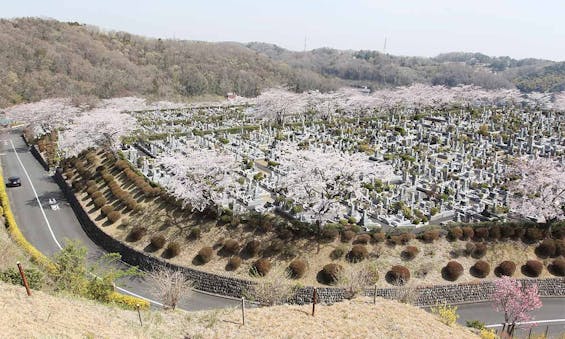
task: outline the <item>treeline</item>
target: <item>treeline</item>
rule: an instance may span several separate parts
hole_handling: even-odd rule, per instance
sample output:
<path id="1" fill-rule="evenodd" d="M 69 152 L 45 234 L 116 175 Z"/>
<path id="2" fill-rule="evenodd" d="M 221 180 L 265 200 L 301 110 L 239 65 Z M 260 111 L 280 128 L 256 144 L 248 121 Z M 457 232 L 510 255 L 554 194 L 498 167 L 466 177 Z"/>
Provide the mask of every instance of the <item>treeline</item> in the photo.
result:
<path id="1" fill-rule="evenodd" d="M 343 51 L 325 48 L 304 52 L 293 52 L 271 44 L 255 43 L 250 44 L 150 39 L 123 32 L 104 32 L 94 26 L 34 18 L 0 19 L 0 107 L 52 97 L 99 98 L 134 95 L 152 98 L 177 100 L 202 95 L 224 95 L 230 91 L 245 96 L 255 96 L 265 88 L 277 85 L 285 85 L 296 91 L 315 89 L 325 91 L 348 85 L 376 88 L 407 85 L 418 82 L 450 86 L 461 84 L 472 84 L 488 88 L 508 88 L 516 86 L 525 91 L 539 90 L 556 91 L 563 90 L 565 75 L 563 63 L 534 59 L 515 60 L 508 57 L 493 58 L 479 53 L 450 53 L 431 58 L 393 56 L 373 51 Z"/>
<path id="2" fill-rule="evenodd" d="M 255 96 L 264 88 L 280 84 L 286 84 L 299 91 L 317 88 L 324 89 L 337 88 L 336 82 L 312 71 L 295 70 L 237 43 L 212 43 L 189 41 L 150 39 L 123 32 L 102 32 L 98 28 L 79 24 L 32 18 L 0 20 L 0 107 L 52 97 L 68 97 L 91 96 L 102 98 L 131 95 L 138 95 L 162 99 L 178 99 L 205 94 L 224 95 L 228 92 L 234 92 L 244 96 Z"/>

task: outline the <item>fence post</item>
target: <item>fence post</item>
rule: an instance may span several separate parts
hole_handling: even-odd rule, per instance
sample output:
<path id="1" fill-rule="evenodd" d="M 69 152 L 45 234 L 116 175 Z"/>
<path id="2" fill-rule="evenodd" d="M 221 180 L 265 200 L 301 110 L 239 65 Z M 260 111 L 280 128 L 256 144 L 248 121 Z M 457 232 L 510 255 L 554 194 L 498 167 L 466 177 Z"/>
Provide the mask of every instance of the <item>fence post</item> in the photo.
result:
<path id="1" fill-rule="evenodd" d="M 376 304 L 377 288 L 377 283 L 376 285 L 375 283 L 374 288 L 373 303 Z"/>
<path id="2" fill-rule="evenodd" d="M 143 327 L 142 319 L 140 311 L 140 306 L 141 305 L 137 304 L 136 305 L 137 310 L 140 323 L 141 326 Z"/>
<path id="3" fill-rule="evenodd" d="M 313 294 L 312 307 L 312 316 L 316 315 L 315 314 L 315 308 L 317 296 L 317 290 L 314 286 L 313 290 Z"/>
<path id="4" fill-rule="evenodd" d="M 24 285 L 28 296 L 31 296 L 31 291 L 26 277 L 22 266 L 20 262 L 17 262 L 17 266 Z"/>
<path id="5" fill-rule="evenodd" d="M 242 322 L 244 326 L 245 324 L 245 297 L 242 297 L 241 300 L 241 304 L 242 318 Z"/>

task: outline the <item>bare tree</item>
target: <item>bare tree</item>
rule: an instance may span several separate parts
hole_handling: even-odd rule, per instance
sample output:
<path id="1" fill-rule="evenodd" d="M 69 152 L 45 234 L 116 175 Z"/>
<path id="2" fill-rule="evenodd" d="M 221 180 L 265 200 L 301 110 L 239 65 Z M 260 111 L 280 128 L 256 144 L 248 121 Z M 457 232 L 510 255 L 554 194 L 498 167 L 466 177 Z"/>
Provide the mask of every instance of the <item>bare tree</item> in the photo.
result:
<path id="1" fill-rule="evenodd" d="M 160 266 L 154 268 L 149 275 L 150 279 L 154 282 L 154 291 L 158 294 L 160 299 L 164 306 L 172 308 L 174 310 L 182 297 L 187 297 L 192 293 L 192 289 L 194 285 L 193 281 L 189 280 L 180 270 L 175 270 Z"/>
<path id="2" fill-rule="evenodd" d="M 286 302 L 295 294 L 297 288 L 297 284 L 292 284 L 290 278 L 290 272 L 282 265 L 277 265 L 270 270 L 267 276 L 259 278 L 262 279 L 252 288 L 251 292 L 255 299 L 263 304 L 271 306 L 284 304 Z"/>
<path id="3" fill-rule="evenodd" d="M 412 283 L 406 284 L 403 282 L 399 282 L 394 294 L 393 299 L 405 304 L 415 305 L 417 302 L 419 296 L 419 292 L 416 286 Z"/>
<path id="4" fill-rule="evenodd" d="M 353 298 L 367 287 L 375 284 L 380 279 L 375 264 L 368 262 L 351 265 L 340 270 L 337 275 L 337 285 L 346 289 L 349 298 Z"/>

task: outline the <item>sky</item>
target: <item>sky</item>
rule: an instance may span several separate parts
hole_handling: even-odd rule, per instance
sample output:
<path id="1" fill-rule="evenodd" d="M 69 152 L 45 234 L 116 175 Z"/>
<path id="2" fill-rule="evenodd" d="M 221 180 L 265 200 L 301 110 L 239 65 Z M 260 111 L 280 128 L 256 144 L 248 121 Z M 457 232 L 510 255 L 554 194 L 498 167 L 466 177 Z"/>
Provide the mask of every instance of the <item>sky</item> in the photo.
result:
<path id="1" fill-rule="evenodd" d="M 492 56 L 509 56 L 515 58 L 541 58 L 565 62 L 565 0 L 475 0 L 471 1 L 447 0 L 294 0 L 275 1 L 259 0 L 92 0 L 19 0 L 15 1 L 1 0 L 0 18 L 27 17 L 43 17 L 66 21 L 75 21 L 98 26 L 107 31 L 124 31 L 148 37 L 211 41 L 268 42 L 293 50 L 309 50 L 321 47 L 343 49 L 384 51 L 394 55 L 419 56 L 432 56 L 452 51 L 479 52 Z"/>

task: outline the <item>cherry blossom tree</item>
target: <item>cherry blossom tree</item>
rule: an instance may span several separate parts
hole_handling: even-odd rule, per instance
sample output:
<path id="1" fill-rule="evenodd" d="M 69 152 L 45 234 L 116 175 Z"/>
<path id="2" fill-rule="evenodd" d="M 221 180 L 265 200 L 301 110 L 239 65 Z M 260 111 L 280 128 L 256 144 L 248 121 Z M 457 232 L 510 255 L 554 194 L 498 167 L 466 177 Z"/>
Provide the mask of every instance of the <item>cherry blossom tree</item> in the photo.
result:
<path id="1" fill-rule="evenodd" d="M 254 111 L 255 117 L 274 121 L 279 124 L 282 124 L 286 116 L 291 115 L 300 114 L 304 112 L 308 103 L 307 98 L 308 94 L 299 94 L 278 88 L 274 88 L 266 91 L 256 98 L 256 105 Z"/>
<path id="2" fill-rule="evenodd" d="M 191 149 L 184 154 L 180 153 L 166 154 L 160 156 L 156 159 L 156 163 L 162 166 L 171 175 L 171 179 L 164 184 L 165 188 L 177 198 L 184 202 L 184 206 L 188 206 L 193 210 L 202 211 L 209 207 L 220 205 L 226 201 L 228 193 L 233 190 L 236 185 L 236 175 L 234 172 L 239 168 L 240 164 L 230 152 L 224 150 L 208 149 Z"/>
<path id="3" fill-rule="evenodd" d="M 360 194 L 363 183 L 369 183 L 376 179 L 386 179 L 392 177 L 393 171 L 390 166 L 369 161 L 367 155 L 360 153 L 349 154 L 332 149 L 322 149 L 318 148 L 306 149 L 295 149 L 291 148 L 282 153 L 277 160 L 280 164 L 277 169 L 281 174 L 276 188 L 297 204 L 302 204 L 312 216 L 318 224 L 338 218 L 340 213 L 343 209 L 342 203 L 357 200 Z"/>
<path id="4" fill-rule="evenodd" d="M 549 226 L 554 222 L 565 218 L 565 168 L 556 161 L 548 158 L 526 159 L 522 158 L 517 160 L 509 172 L 511 179 L 508 184 L 509 190 L 509 205 L 512 210 L 525 217 L 536 217 Z"/>
<path id="5" fill-rule="evenodd" d="M 511 336 L 517 323 L 522 322 L 527 322 L 532 319 L 531 312 L 542 307 L 542 303 L 538 291 L 538 287 L 536 283 L 528 284 L 523 288 L 520 282 L 504 275 L 503 277 L 494 281 L 495 290 L 492 296 L 494 309 L 498 312 L 504 312 L 504 325 L 503 330 L 505 329 Z"/>

